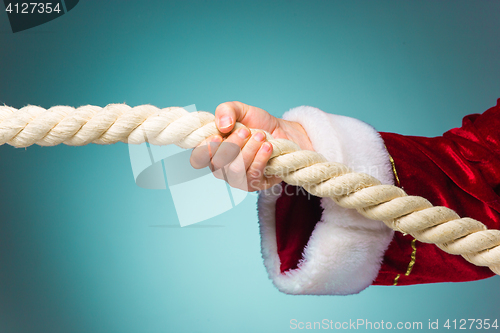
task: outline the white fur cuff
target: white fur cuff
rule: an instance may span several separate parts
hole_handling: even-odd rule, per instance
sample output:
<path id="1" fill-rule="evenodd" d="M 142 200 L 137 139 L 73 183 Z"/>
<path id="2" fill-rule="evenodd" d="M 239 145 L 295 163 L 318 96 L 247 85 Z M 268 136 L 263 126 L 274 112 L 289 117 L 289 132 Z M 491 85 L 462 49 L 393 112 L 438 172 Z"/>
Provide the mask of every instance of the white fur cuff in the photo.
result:
<path id="1" fill-rule="evenodd" d="M 280 269 L 280 260 L 277 250 L 275 215 L 276 201 L 280 197 L 279 184 L 274 187 L 260 193 L 258 204 L 262 253 L 269 276 L 278 289 L 288 294 L 336 294 L 343 295 L 357 293 L 370 286 L 378 274 L 384 254 L 394 233 L 380 221 L 369 220 L 353 210 L 343 208 L 334 203 L 330 198 L 320 199 L 323 212 L 321 219 L 315 226 L 296 269 L 289 270 L 282 273 Z M 326 113 L 318 109 L 306 106 L 302 106 L 293 109 L 284 114 L 283 119 L 300 123 L 306 131 L 316 151 L 322 154 L 329 160 L 346 164 L 357 172 L 367 173 L 377 178 L 384 184 L 393 184 L 393 175 L 388 153 L 380 136 L 372 127 L 356 119 Z"/>

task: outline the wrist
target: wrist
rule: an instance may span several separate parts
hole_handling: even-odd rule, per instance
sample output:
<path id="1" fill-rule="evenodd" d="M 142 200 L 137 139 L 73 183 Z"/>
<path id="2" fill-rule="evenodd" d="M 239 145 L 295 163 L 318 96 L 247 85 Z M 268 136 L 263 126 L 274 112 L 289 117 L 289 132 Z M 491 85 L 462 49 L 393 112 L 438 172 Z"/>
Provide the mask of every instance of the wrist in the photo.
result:
<path id="1" fill-rule="evenodd" d="M 281 119 L 277 118 L 278 124 L 275 130 L 271 133 L 274 137 L 287 139 L 294 142 L 298 144 L 302 150 L 308 150 L 315 151 L 307 133 L 301 124 L 297 122 Z"/>

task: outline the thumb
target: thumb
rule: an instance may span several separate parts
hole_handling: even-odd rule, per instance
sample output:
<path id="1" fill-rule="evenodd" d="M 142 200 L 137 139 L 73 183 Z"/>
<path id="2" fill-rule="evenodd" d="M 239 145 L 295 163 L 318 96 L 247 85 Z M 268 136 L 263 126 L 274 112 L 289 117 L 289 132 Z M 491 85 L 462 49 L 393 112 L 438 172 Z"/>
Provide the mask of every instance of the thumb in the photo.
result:
<path id="1" fill-rule="evenodd" d="M 229 133 L 233 129 L 236 122 L 241 120 L 244 118 L 246 111 L 245 104 L 238 102 L 228 102 L 221 104 L 216 108 L 215 115 L 215 119 L 216 125 L 218 129 L 221 133 Z"/>

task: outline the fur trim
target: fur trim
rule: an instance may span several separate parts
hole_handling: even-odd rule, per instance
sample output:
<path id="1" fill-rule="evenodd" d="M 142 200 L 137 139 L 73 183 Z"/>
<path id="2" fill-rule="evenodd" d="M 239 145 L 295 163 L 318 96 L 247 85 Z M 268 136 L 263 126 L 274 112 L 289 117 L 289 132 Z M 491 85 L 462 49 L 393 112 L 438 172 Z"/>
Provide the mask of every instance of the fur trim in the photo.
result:
<path id="1" fill-rule="evenodd" d="M 281 273 L 276 241 L 275 214 L 276 200 L 280 197 L 281 188 L 279 184 L 260 193 L 258 203 L 262 253 L 269 276 L 280 291 L 291 294 L 332 294 L 344 295 L 358 293 L 370 285 L 377 276 L 384 254 L 395 233 L 381 222 L 367 219 L 354 210 L 342 208 L 328 198 L 321 199 L 321 205 L 324 210 L 321 220 L 317 223 L 303 252 L 303 260 L 299 263 L 298 268 Z M 325 156 L 328 160 L 344 163 L 356 171 L 367 173 L 377 178 L 384 184 L 393 184 L 393 175 L 388 153 L 380 136 L 372 127 L 358 120 L 343 116 L 328 114 L 318 109 L 302 105 L 284 114 L 283 119 L 300 123 L 307 132 L 315 150 Z"/>

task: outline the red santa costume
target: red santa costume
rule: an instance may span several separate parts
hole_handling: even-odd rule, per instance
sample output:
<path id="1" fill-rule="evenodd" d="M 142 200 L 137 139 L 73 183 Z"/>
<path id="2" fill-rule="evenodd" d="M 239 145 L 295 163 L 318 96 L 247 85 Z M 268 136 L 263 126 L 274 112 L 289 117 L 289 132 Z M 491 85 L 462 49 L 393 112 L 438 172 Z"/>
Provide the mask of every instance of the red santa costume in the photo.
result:
<path id="1" fill-rule="evenodd" d="M 329 198 L 320 198 L 310 195 L 301 188 L 282 183 L 260 193 L 258 203 L 262 253 L 269 276 L 278 289 L 288 294 L 336 294 L 343 295 L 357 293 L 371 285 L 406 285 L 439 282 L 457 282 L 483 279 L 495 275 L 486 267 L 477 267 L 458 256 L 445 253 L 434 245 L 418 242 L 412 236 L 395 233 L 382 222 L 367 219 L 354 210 L 340 207 Z M 496 106 L 481 114 L 474 114 L 463 118 L 463 127 L 453 129 L 436 138 L 405 136 L 389 133 L 378 133 L 374 128 L 356 119 L 326 113 L 315 108 L 304 106 L 290 110 L 282 118 L 300 123 L 306 131 L 315 149 L 329 160 L 346 164 L 355 171 L 367 173 L 379 179 L 382 183 L 400 186 L 410 195 L 422 196 L 436 206 L 445 206 L 454 210 L 462 217 L 470 217 L 481 221 L 490 229 L 500 229 L 500 98 Z"/>

